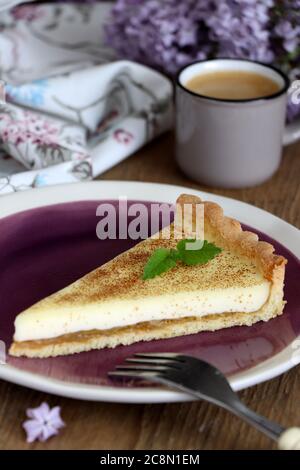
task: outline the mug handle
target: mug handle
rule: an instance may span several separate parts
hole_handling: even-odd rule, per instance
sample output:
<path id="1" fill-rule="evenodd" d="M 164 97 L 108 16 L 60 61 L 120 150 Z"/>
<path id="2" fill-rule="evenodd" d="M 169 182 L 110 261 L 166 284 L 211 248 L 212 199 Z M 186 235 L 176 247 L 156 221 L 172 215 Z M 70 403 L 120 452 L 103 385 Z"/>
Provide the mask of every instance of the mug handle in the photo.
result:
<path id="1" fill-rule="evenodd" d="M 283 145 L 285 146 L 293 143 L 299 140 L 300 138 L 300 120 L 299 117 L 296 121 L 289 124 L 285 126 L 283 137 Z"/>

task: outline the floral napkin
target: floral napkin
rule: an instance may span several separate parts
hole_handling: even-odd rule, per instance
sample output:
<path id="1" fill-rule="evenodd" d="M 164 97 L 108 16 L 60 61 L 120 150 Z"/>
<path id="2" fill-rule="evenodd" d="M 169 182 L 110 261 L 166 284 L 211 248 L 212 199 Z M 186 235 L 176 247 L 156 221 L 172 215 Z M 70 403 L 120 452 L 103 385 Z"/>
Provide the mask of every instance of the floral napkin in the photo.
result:
<path id="1" fill-rule="evenodd" d="M 107 21 L 111 4 L 59 4 L 22 5 L 0 13 L 0 79 L 4 80 L 6 97 L 0 95 L 0 195 L 19 190 L 53 184 L 86 180 L 98 175 L 125 158 L 153 138 L 171 127 L 172 121 L 172 86 L 168 79 L 151 69 L 129 61 L 114 61 L 113 53 L 103 42 L 103 25 Z"/>
<path id="2" fill-rule="evenodd" d="M 2 10 L 6 10 L 15 6 L 20 3 L 22 3 L 22 0 L 0 0 L 0 11 Z"/>

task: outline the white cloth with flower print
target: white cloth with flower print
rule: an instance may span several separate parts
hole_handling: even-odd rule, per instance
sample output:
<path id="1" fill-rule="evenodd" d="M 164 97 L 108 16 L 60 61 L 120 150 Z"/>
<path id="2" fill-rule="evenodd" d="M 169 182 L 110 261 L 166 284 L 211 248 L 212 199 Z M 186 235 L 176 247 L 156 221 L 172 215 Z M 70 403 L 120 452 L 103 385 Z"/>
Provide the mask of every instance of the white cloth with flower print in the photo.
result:
<path id="1" fill-rule="evenodd" d="M 103 24 L 106 20 L 111 6 L 107 4 L 84 5 L 56 4 L 20 5 L 0 15 L 0 77 L 5 83 L 6 99 L 0 100 L 0 195 L 15 191 L 52 184 L 86 180 L 100 174 L 128 156 L 148 141 L 171 127 L 172 119 L 172 86 L 168 79 L 146 67 L 127 61 L 113 61 L 113 54 L 103 43 Z"/>
<path id="2" fill-rule="evenodd" d="M 0 11 L 6 10 L 15 6 L 21 3 L 23 3 L 22 0 L 0 0 Z"/>

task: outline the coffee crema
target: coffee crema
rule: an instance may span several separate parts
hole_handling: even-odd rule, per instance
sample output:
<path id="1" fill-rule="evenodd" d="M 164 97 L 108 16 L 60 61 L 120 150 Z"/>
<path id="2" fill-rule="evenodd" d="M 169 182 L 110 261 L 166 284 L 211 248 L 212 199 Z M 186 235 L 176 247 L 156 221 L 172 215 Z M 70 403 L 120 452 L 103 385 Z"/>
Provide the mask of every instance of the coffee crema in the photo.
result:
<path id="1" fill-rule="evenodd" d="M 227 71 L 222 71 L 203 73 L 194 76 L 187 81 L 184 85 L 187 89 L 197 94 L 212 98 L 228 100 L 239 100 L 263 98 L 277 93 L 281 87 L 275 81 L 270 78 L 260 74 L 246 71 L 226 70 Z"/>

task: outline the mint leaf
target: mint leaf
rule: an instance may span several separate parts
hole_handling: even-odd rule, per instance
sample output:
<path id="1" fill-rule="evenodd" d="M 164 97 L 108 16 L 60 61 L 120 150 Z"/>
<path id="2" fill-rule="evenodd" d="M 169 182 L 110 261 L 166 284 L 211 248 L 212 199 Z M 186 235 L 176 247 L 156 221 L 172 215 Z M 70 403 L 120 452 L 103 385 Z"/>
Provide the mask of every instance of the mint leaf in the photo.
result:
<path id="1" fill-rule="evenodd" d="M 145 266 L 142 279 L 145 280 L 154 278 L 154 277 L 163 273 L 175 267 L 176 265 L 176 259 L 174 259 L 176 250 L 171 250 L 164 248 L 159 248 L 155 250 L 148 260 Z"/>
<path id="2" fill-rule="evenodd" d="M 205 240 L 201 249 L 187 249 L 186 245 L 190 243 L 195 243 L 195 240 L 189 239 L 191 240 L 181 240 L 177 245 L 177 250 L 179 254 L 180 259 L 184 264 L 189 265 L 205 264 L 212 259 L 218 254 L 222 251 L 222 250 L 212 243 L 210 243 Z"/>
<path id="3" fill-rule="evenodd" d="M 210 243 L 205 240 L 202 245 L 201 249 L 191 249 L 186 245 L 194 243 L 197 240 L 189 239 L 179 241 L 177 245 L 177 249 L 173 249 L 159 248 L 152 253 L 145 266 L 142 278 L 144 280 L 151 279 L 175 267 L 178 262 L 182 262 L 183 264 L 190 265 L 205 264 L 219 254 L 222 250 L 212 243 Z"/>

